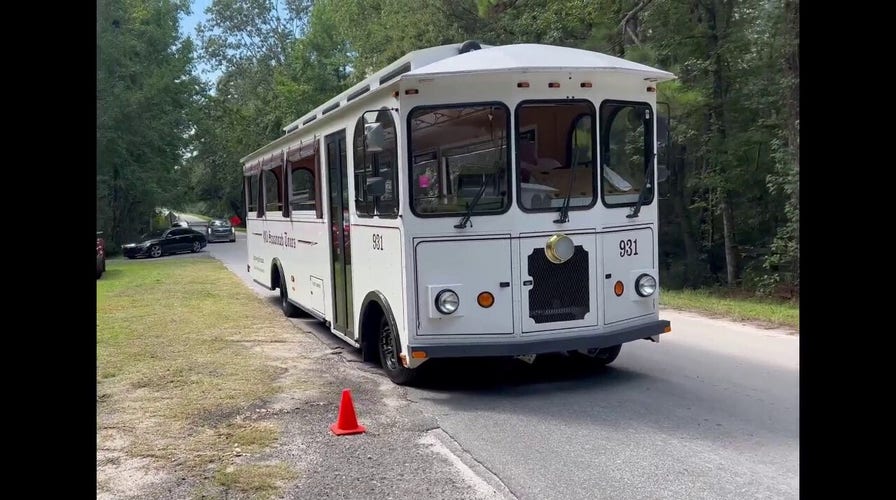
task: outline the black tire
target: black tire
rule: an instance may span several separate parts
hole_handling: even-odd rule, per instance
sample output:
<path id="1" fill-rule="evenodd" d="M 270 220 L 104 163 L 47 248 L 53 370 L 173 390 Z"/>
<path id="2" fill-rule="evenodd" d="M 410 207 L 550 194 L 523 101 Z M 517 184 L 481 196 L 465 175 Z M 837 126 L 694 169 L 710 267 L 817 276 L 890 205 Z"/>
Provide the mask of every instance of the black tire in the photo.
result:
<path id="1" fill-rule="evenodd" d="M 618 356 L 621 350 L 621 344 L 613 346 L 597 349 L 589 349 L 588 355 L 578 351 L 574 351 L 570 354 L 577 359 L 593 366 L 599 367 L 608 365 L 614 361 Z"/>
<path id="2" fill-rule="evenodd" d="M 163 254 L 161 246 L 157 244 L 150 246 L 149 252 L 149 256 L 153 258 L 157 258 L 162 256 Z"/>
<path id="3" fill-rule="evenodd" d="M 194 241 L 191 250 L 192 253 L 196 253 L 200 251 L 202 247 L 202 244 L 198 241 Z"/>
<path id="4" fill-rule="evenodd" d="M 281 309 L 286 317 L 293 318 L 300 315 L 300 308 L 288 301 L 287 283 L 284 275 L 282 269 L 280 271 L 280 284 L 279 288 Z"/>
<path id="5" fill-rule="evenodd" d="M 379 332 L 377 339 L 378 351 L 382 367 L 389 379 L 394 383 L 398 385 L 411 385 L 418 379 L 419 369 L 410 369 L 403 366 L 399 358 L 400 350 L 400 344 L 392 326 L 384 314 L 380 321 Z"/>

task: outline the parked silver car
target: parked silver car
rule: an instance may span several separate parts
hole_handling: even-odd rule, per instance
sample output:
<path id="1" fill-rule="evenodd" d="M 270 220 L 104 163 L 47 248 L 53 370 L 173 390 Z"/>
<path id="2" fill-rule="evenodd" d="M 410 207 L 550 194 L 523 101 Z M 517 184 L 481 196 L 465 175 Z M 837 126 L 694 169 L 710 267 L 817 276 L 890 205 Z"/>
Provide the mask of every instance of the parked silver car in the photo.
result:
<path id="1" fill-rule="evenodd" d="M 236 241 L 235 230 L 229 221 L 225 219 L 213 219 L 208 222 L 206 238 L 210 242 L 214 242 L 223 241 L 234 242 Z"/>

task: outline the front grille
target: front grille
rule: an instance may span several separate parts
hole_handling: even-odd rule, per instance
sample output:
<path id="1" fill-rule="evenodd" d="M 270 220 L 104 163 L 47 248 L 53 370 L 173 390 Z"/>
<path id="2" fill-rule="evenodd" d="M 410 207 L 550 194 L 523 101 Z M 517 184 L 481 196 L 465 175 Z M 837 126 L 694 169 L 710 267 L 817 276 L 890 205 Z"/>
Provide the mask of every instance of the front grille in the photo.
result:
<path id="1" fill-rule="evenodd" d="M 533 278 L 533 287 L 528 291 L 529 305 L 529 317 L 536 323 L 548 323 L 583 319 L 590 309 L 589 278 L 589 267 L 588 252 L 577 244 L 572 258 L 560 264 L 554 264 L 547 259 L 543 248 L 536 248 L 528 257 L 528 274 Z"/>

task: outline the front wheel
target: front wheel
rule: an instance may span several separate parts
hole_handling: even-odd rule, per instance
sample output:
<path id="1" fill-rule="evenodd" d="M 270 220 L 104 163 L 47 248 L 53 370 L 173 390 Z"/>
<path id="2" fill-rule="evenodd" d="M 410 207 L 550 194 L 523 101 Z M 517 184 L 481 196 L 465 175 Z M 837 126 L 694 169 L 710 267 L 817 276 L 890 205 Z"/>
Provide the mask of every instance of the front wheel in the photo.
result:
<path id="1" fill-rule="evenodd" d="M 388 377 L 395 383 L 399 385 L 409 385 L 415 382 L 419 373 L 416 369 L 410 369 L 403 366 L 399 358 L 400 350 L 400 344 L 390 322 L 384 315 L 381 319 L 379 331 L 378 345 L 380 358 L 383 369 Z"/>
<path id="2" fill-rule="evenodd" d="M 593 366 L 605 366 L 613 362 L 618 356 L 621 350 L 621 344 L 619 345 L 596 349 L 590 349 L 586 352 L 577 351 L 573 351 L 573 356 L 582 361 Z"/>
<path id="3" fill-rule="evenodd" d="M 161 257 L 162 255 L 162 250 L 160 245 L 152 245 L 149 252 L 151 257 L 156 258 Z"/>

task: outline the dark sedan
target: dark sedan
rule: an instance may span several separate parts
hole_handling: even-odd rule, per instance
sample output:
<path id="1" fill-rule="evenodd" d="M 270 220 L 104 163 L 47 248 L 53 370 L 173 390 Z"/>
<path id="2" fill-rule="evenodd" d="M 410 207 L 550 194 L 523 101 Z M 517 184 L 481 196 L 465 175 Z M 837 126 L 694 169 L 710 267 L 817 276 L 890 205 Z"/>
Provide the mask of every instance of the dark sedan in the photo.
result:
<path id="1" fill-rule="evenodd" d="M 123 254 L 128 258 L 147 257 L 159 257 L 164 255 L 182 252 L 198 252 L 207 245 L 206 237 L 201 233 L 192 229 L 176 227 L 154 231 L 143 235 L 138 243 L 129 243 L 122 247 Z"/>
<path id="2" fill-rule="evenodd" d="M 236 242 L 235 229 L 227 219 L 214 219 L 209 221 L 207 228 L 207 234 L 206 236 L 209 242 L 215 242 L 219 241 Z"/>

